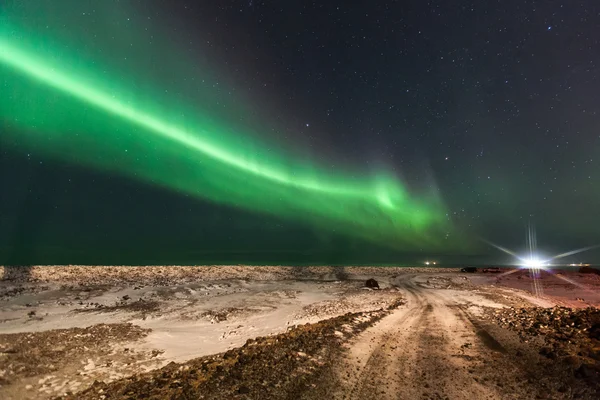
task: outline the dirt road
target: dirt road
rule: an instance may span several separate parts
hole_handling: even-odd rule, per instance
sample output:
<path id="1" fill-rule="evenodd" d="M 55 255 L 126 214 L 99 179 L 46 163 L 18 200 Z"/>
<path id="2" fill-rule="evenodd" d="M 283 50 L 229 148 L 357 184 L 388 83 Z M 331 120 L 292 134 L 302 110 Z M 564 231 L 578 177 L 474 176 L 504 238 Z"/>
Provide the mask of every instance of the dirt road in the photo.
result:
<path id="1" fill-rule="evenodd" d="M 405 275 L 393 281 L 406 294 L 407 304 L 366 331 L 348 344 L 346 355 L 336 372 L 339 383 L 332 389 L 333 399 L 364 399 L 368 398 L 389 399 L 446 399 L 561 398 L 586 397 L 585 388 L 579 388 L 576 381 L 557 366 L 545 360 L 509 332 L 499 329 L 494 325 L 484 323 L 478 316 L 478 307 L 473 294 L 469 292 L 442 290 L 427 287 L 427 282 L 417 275 Z"/>
<path id="2" fill-rule="evenodd" d="M 580 274 L 569 274 L 569 285 L 545 278 L 545 286 L 564 296 L 536 296 L 521 289 L 531 283 L 528 275 L 517 272 L 507 275 L 467 274 L 449 270 L 347 268 L 340 273 L 337 267 L 237 269 L 205 267 L 183 268 L 54 267 L 34 269 L 31 277 L 0 280 L 0 398 L 45 400 L 61 396 L 66 399 L 128 398 L 289 399 L 600 399 L 600 315 L 595 308 L 575 310 L 552 306 L 568 302 L 584 306 L 595 299 L 587 295 L 600 290 L 600 282 Z M 365 289 L 365 280 L 376 277 L 381 290 Z"/>

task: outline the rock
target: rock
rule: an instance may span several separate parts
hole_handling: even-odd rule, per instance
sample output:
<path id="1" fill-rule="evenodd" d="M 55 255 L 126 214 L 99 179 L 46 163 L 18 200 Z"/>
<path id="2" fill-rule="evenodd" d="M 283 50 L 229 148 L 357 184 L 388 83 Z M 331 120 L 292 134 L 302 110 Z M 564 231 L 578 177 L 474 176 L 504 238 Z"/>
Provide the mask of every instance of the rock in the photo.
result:
<path id="1" fill-rule="evenodd" d="M 250 389 L 246 386 L 240 386 L 237 392 L 240 394 L 248 394 L 250 391 Z"/>
<path id="2" fill-rule="evenodd" d="M 580 360 L 577 356 L 571 355 L 566 357 L 565 356 L 564 360 L 566 363 L 574 367 L 579 365 L 580 364 Z"/>
<path id="3" fill-rule="evenodd" d="M 597 361 L 600 361 L 600 347 L 598 347 L 590 349 L 589 353 L 589 357 Z"/>
<path id="4" fill-rule="evenodd" d="M 600 275 L 600 270 L 592 267 L 586 266 L 584 266 L 579 269 L 579 273 L 588 274 L 595 274 Z"/>
<path id="5" fill-rule="evenodd" d="M 539 354 L 542 355 L 546 356 L 552 352 L 552 348 L 548 346 L 547 346 L 540 349 Z"/>
<path id="6" fill-rule="evenodd" d="M 575 371 L 575 377 L 581 379 L 585 379 L 594 377 L 598 373 L 596 370 L 595 366 L 594 366 L 590 364 L 583 364 L 576 370 Z"/>
<path id="7" fill-rule="evenodd" d="M 566 393 L 568 391 L 568 387 L 563 385 L 564 386 L 560 386 L 557 390 L 558 390 L 558 392 L 562 393 Z"/>
<path id="8" fill-rule="evenodd" d="M 369 288 L 376 289 L 374 288 L 378 289 L 380 288 L 378 282 L 374 279 L 372 278 L 367 280 L 365 286 Z"/>
<path id="9" fill-rule="evenodd" d="M 593 339 L 600 340 L 600 323 L 594 323 L 596 324 L 592 325 L 589 331 L 589 337 Z"/>

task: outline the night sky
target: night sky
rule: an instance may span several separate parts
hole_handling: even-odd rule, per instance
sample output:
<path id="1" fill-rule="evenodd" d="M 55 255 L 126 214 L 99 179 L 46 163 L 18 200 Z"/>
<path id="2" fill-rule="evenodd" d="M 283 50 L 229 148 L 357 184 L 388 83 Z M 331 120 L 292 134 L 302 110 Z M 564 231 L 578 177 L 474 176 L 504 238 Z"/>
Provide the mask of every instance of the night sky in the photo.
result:
<path id="1" fill-rule="evenodd" d="M 522 251 L 529 223 L 536 227 L 539 250 L 551 254 L 600 243 L 600 4 L 596 1 L 322 1 L 288 1 L 78 0 L 25 2 L 10 0 L 0 4 L 0 264 L 205 264 L 209 263 L 264 264 L 413 264 L 433 257 L 443 262 L 500 261 L 507 257 L 480 239 Z M 572 260 L 600 262 L 600 254 L 590 251 Z"/>

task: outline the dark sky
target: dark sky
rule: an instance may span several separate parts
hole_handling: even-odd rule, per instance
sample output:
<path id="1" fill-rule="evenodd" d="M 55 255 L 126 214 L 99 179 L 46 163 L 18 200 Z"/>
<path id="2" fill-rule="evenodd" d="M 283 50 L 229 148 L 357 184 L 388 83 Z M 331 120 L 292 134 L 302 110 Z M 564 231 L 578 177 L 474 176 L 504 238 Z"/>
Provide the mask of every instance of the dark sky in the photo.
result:
<path id="1" fill-rule="evenodd" d="M 392 169 L 414 186 L 435 186 L 447 207 L 453 225 L 474 243 L 481 237 L 515 249 L 524 247 L 527 224 L 531 222 L 537 227 L 538 246 L 551 254 L 600 243 L 600 74 L 600 4 L 596 1 L 374 1 L 215 1 L 121 1 L 134 19 L 150 24 L 191 58 L 196 56 L 220 76 L 222 86 L 232 89 L 259 110 L 260 120 L 278 129 L 263 136 L 279 147 L 290 146 L 318 155 L 319 161 L 364 171 L 381 166 Z M 420 248 L 405 256 L 389 253 L 367 242 L 292 221 L 209 203 L 117 176 L 8 149 L 0 149 L 0 263 L 96 263 L 129 264 L 234 262 L 239 263 L 357 263 L 414 262 L 427 255 Z M 86 5 L 95 24 L 121 24 L 96 8 L 110 8 L 111 1 Z M 494 248 L 475 246 L 469 253 L 502 257 Z M 137 40 L 154 40 L 140 32 Z"/>

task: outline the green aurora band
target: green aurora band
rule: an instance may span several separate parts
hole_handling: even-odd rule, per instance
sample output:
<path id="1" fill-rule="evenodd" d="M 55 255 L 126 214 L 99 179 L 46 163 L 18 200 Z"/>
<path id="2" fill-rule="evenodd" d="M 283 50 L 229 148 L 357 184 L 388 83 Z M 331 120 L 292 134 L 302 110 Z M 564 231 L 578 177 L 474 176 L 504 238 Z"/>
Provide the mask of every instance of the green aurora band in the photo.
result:
<path id="1" fill-rule="evenodd" d="M 0 141 L 16 150 L 35 151 L 60 160 L 117 174 L 217 203 L 298 221 L 342 234 L 361 238 L 398 249 L 448 249 L 456 235 L 446 236 L 452 230 L 444 206 L 437 195 L 411 196 L 400 181 L 389 174 L 380 173 L 370 179 L 334 175 L 307 163 L 294 163 L 289 155 L 276 154 L 250 141 L 251 133 L 241 131 L 232 124 L 215 120 L 200 111 L 187 112 L 154 105 L 145 98 L 140 101 L 140 93 L 124 84 L 118 85 L 105 78 L 102 82 L 89 78 L 89 73 L 80 61 L 75 69 L 72 64 L 57 62 L 45 38 L 43 44 L 34 44 L 11 31 L 0 32 L 0 77 L 3 84 L 0 99 L 0 117 L 6 129 L 0 134 Z"/>

